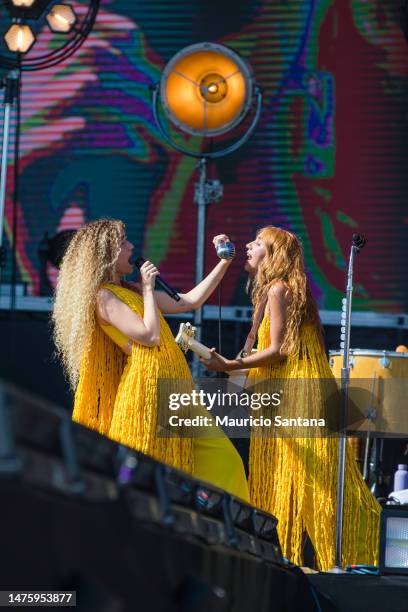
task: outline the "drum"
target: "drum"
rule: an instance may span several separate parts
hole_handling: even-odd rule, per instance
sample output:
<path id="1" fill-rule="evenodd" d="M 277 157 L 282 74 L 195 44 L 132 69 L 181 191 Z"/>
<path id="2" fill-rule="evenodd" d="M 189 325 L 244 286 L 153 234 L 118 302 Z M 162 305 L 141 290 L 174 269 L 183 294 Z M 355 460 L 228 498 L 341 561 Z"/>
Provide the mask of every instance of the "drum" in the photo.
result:
<path id="1" fill-rule="evenodd" d="M 349 361 L 351 378 L 372 379 L 375 372 L 377 378 L 408 378 L 408 353 L 404 353 L 391 351 L 367 350 L 363 349 L 350 349 L 350 357 Z M 329 351 L 330 363 L 333 373 L 336 378 L 340 379 L 343 357 L 341 351 Z"/>
<path id="2" fill-rule="evenodd" d="M 357 349 L 350 349 L 350 395 L 363 415 L 371 414 L 373 418 L 370 428 L 372 432 L 376 432 L 385 435 L 398 435 L 402 437 L 408 435 L 408 413 L 406 400 L 408 391 L 408 353 L 388 351 Z M 330 351 L 330 365 L 334 375 L 340 384 L 343 356 L 340 351 Z M 350 440 L 358 461 L 362 462 L 361 439 L 355 437 Z M 369 420 L 365 420 L 358 429 L 362 431 L 367 431 Z M 364 389 L 365 393 L 352 393 L 359 389 Z"/>

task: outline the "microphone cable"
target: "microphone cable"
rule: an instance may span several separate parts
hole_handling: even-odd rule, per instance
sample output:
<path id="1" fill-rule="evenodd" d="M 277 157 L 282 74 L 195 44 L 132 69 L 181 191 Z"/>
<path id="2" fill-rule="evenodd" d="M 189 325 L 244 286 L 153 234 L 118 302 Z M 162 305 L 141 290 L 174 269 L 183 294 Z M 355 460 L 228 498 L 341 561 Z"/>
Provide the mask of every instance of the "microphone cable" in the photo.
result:
<path id="1" fill-rule="evenodd" d="M 221 322 L 222 318 L 221 292 L 222 281 L 221 280 L 218 286 L 218 351 L 221 356 L 222 354 L 222 326 Z M 221 372 L 217 372 L 217 378 L 221 378 Z"/>

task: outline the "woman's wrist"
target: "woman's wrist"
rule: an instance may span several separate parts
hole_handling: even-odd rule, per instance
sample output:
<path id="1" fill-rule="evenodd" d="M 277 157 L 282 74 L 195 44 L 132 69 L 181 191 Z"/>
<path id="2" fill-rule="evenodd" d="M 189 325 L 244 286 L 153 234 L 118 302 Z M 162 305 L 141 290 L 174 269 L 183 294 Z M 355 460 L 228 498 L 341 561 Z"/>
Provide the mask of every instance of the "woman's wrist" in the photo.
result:
<path id="1" fill-rule="evenodd" d="M 146 285 L 142 284 L 142 288 L 143 294 L 147 293 L 151 293 L 154 294 L 154 288 L 152 286 L 148 285 Z"/>
<path id="2" fill-rule="evenodd" d="M 233 359 L 234 360 L 228 359 L 226 361 L 226 367 L 225 371 L 229 372 L 232 371 L 237 370 L 242 368 L 242 364 L 241 364 L 237 361 L 239 360 Z"/>
<path id="3" fill-rule="evenodd" d="M 234 259 L 221 259 L 220 258 L 218 266 L 219 265 L 224 268 L 228 268 L 231 264 L 233 260 Z"/>

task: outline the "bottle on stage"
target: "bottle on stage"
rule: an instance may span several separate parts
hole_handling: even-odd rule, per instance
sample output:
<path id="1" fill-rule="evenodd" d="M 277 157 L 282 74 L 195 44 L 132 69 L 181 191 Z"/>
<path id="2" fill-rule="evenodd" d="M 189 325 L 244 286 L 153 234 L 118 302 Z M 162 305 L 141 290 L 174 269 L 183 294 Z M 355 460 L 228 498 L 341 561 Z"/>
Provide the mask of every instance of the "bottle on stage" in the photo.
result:
<path id="1" fill-rule="evenodd" d="M 405 464 L 399 464 L 397 470 L 394 475 L 394 491 L 399 491 L 403 490 L 408 489 L 408 466 Z"/>

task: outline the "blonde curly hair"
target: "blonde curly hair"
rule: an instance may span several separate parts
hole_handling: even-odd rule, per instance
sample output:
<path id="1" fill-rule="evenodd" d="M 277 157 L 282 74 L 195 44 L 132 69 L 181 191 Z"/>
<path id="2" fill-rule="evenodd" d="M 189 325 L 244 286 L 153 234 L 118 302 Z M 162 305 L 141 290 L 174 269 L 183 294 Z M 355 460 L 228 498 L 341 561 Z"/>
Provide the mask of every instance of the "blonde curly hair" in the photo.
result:
<path id="1" fill-rule="evenodd" d="M 73 236 L 61 263 L 52 315 L 54 341 L 65 372 L 70 384 L 74 390 L 77 386 L 82 357 L 89 350 L 91 338 L 95 325 L 95 309 L 97 292 L 102 284 L 113 280 L 117 261 L 125 235 L 125 229 L 122 220 L 101 219 L 84 225 Z"/>
<path id="2" fill-rule="evenodd" d="M 258 231 L 257 237 L 263 241 L 266 251 L 266 255 L 261 261 L 252 284 L 251 296 L 255 313 L 272 285 L 280 281 L 289 290 L 290 300 L 287 313 L 286 329 L 280 352 L 292 355 L 296 353 L 299 347 L 300 328 L 303 322 L 313 323 L 318 329 L 321 342 L 323 332 L 317 306 L 310 289 L 305 271 L 303 251 L 300 241 L 294 233 L 272 226 L 267 226 Z"/>

